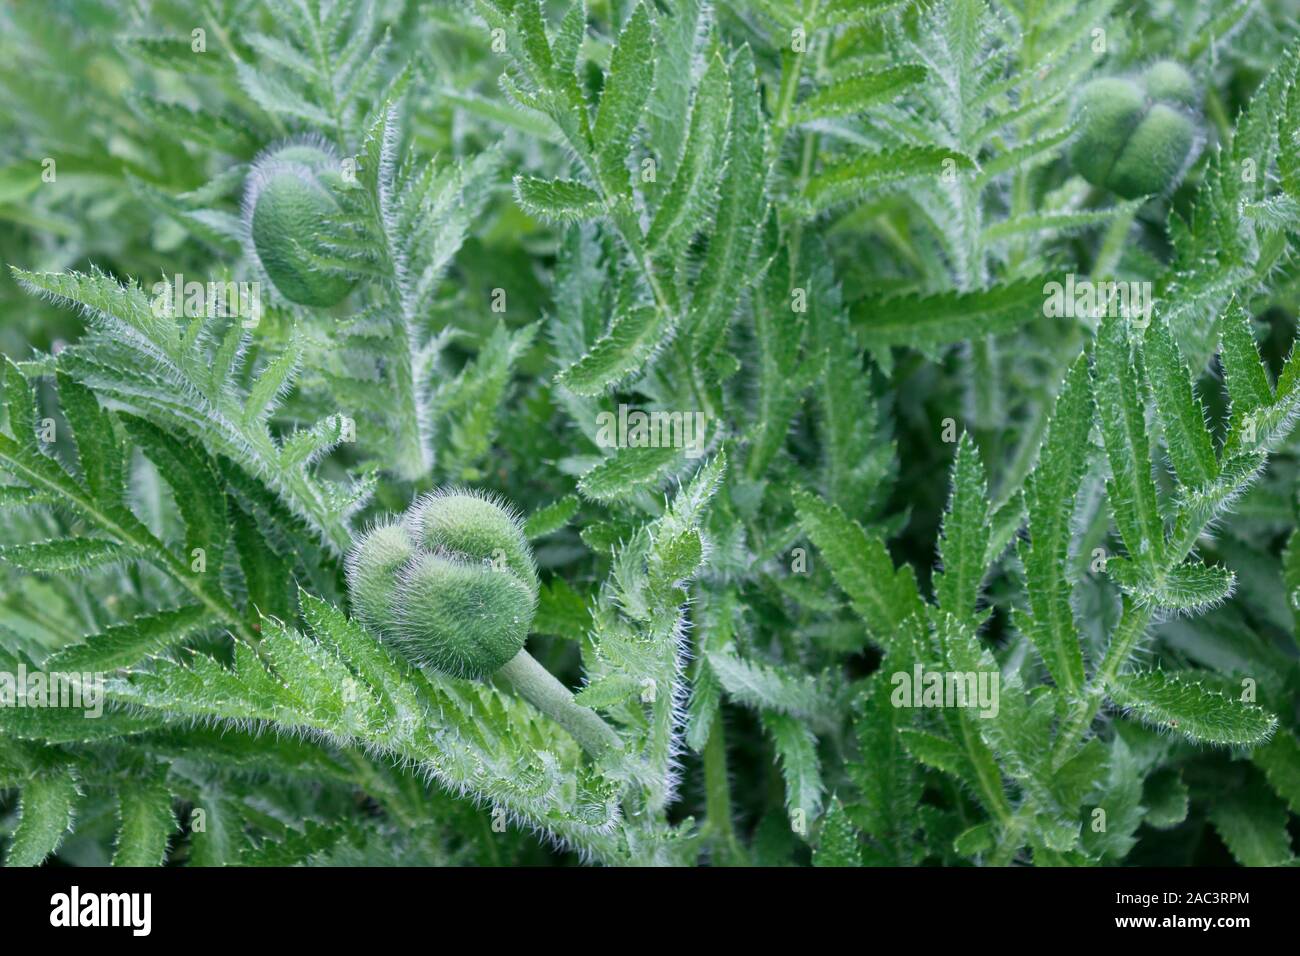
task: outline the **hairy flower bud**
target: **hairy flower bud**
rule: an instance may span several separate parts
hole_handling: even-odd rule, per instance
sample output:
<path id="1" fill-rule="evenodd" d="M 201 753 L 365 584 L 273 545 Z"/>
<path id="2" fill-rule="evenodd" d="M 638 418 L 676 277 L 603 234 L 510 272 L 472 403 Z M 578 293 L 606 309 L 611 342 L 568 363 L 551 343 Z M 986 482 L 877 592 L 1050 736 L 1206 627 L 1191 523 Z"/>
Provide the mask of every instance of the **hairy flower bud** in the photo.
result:
<path id="1" fill-rule="evenodd" d="M 1189 111 L 1196 104 L 1195 85 L 1187 71 L 1174 62 L 1162 61 L 1151 66 L 1140 79 L 1104 78 L 1090 82 L 1081 91 L 1076 107 L 1082 118 L 1082 130 L 1072 150 L 1073 165 L 1086 180 L 1128 199 L 1165 192 L 1179 180 L 1197 151 L 1198 125 Z"/>
<path id="2" fill-rule="evenodd" d="M 263 156 L 255 165 L 247 183 L 244 200 L 244 215 L 248 249 L 274 287 L 286 299 L 302 305 L 324 308 L 335 305 L 347 295 L 355 283 L 349 277 L 319 269 L 313 258 L 329 255 L 324 237 L 329 219 L 339 213 L 339 206 L 326 183 L 335 175 L 336 160 L 322 143 L 305 142 L 290 144 Z"/>
<path id="3" fill-rule="evenodd" d="M 359 537 L 345 563 L 354 615 L 408 661 L 457 677 L 475 679 L 495 675 L 566 729 L 588 753 L 597 756 L 622 746 L 619 735 L 593 711 L 577 704 L 570 692 L 525 651 L 525 645 L 538 600 L 538 578 L 529 543 L 517 516 L 496 499 L 458 489 L 427 494 L 412 504 L 401 522 L 382 524 Z"/>
<path id="4" fill-rule="evenodd" d="M 481 678 L 498 670 L 523 649 L 534 612 L 539 585 L 530 549 L 517 518 L 498 502 L 475 494 L 454 491 L 433 493 L 415 501 L 402 523 L 377 527 L 359 540 L 348 560 L 349 584 L 356 613 L 407 659 L 458 677 Z"/>

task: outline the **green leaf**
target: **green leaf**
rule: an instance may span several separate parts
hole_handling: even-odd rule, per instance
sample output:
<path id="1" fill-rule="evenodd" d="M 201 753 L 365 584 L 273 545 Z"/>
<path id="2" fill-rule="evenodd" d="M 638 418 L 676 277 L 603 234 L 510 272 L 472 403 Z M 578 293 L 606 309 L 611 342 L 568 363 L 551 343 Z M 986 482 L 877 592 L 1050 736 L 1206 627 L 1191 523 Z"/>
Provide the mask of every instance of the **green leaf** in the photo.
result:
<path id="1" fill-rule="evenodd" d="M 86 570 L 117 562 L 129 557 L 128 553 L 116 543 L 104 539 L 84 538 L 50 540 L 36 543 L 0 546 L 0 561 L 30 572 L 48 573 Z"/>
<path id="2" fill-rule="evenodd" d="M 1083 686 L 1084 674 L 1082 652 L 1071 603 L 1071 584 L 1067 574 L 1067 560 L 1072 538 L 1071 523 L 1075 502 L 1088 460 L 1093 413 L 1086 352 L 1071 366 L 1053 410 L 1038 465 L 1029 480 L 1026 493 L 1029 541 L 1021 546 L 1021 558 L 1025 568 L 1029 613 L 1016 619 L 1020 628 L 1033 642 L 1058 687 L 1075 693 Z"/>
<path id="3" fill-rule="evenodd" d="M 903 728 L 899 731 L 900 739 L 907 750 L 919 763 L 952 776 L 958 781 L 972 789 L 978 787 L 978 778 L 970 759 L 960 746 L 952 741 L 932 733 L 914 728 Z"/>
<path id="4" fill-rule="evenodd" d="M 296 603 L 291 564 L 278 554 L 269 544 L 252 518 L 236 505 L 231 504 L 233 538 L 248 595 L 247 620 L 255 625 L 261 615 L 288 620 L 292 619 Z"/>
<path id="5" fill-rule="evenodd" d="M 574 695 L 575 701 L 582 706 L 594 709 L 608 709 L 626 701 L 642 692 L 642 685 L 635 678 L 622 674 L 612 674 L 608 676 L 596 678 Z"/>
<path id="6" fill-rule="evenodd" d="M 826 683 L 810 676 L 796 675 L 770 665 L 742 659 L 729 650 L 714 650 L 705 654 L 711 669 L 729 696 L 749 706 L 771 713 L 781 713 L 822 723 L 833 721 L 835 697 Z"/>
<path id="7" fill-rule="evenodd" d="M 1285 801 L 1293 813 L 1300 814 L 1300 742 L 1290 730 L 1279 730 L 1271 739 L 1256 746 L 1251 754 L 1251 759 L 1264 773 L 1275 793 Z"/>
<path id="8" fill-rule="evenodd" d="M 579 222 L 595 218 L 604 212 L 604 204 L 598 193 L 584 185 L 575 181 L 557 179 L 547 180 L 519 175 L 515 177 L 514 184 L 516 199 L 522 209 L 533 217 L 552 223 L 565 224 Z"/>
<path id="9" fill-rule="evenodd" d="M 311 864 L 315 856 L 328 852 L 343 842 L 357 842 L 360 834 L 350 824 L 328 825 L 310 819 L 303 822 L 301 831 L 291 828 L 283 839 L 266 841 L 255 847 L 244 847 L 239 854 L 239 865 L 253 867 L 286 867 Z"/>
<path id="10" fill-rule="evenodd" d="M 62 648 L 46 660 L 45 665 L 48 670 L 90 673 L 129 667 L 179 644 L 197 630 L 212 622 L 207 609 L 199 605 L 190 605 L 181 608 L 139 616 L 128 623 L 111 627 L 100 633 L 87 637 L 83 643 Z"/>
<path id="11" fill-rule="evenodd" d="M 965 830 L 954 840 L 953 847 L 958 854 L 967 857 L 975 857 L 985 853 L 993 848 L 995 839 L 995 828 L 991 822 L 986 822 L 969 827 Z"/>
<path id="12" fill-rule="evenodd" d="M 793 123 L 800 124 L 829 118 L 853 115 L 866 111 L 871 106 L 894 98 L 901 92 L 920 83 L 927 75 L 924 67 L 913 63 L 844 77 L 813 92 L 796 107 L 793 114 Z"/>
<path id="13" fill-rule="evenodd" d="M 1141 605 L 1151 605 L 1168 611 L 1199 612 L 1218 605 L 1231 595 L 1236 581 L 1235 575 L 1226 568 L 1208 566 L 1194 559 L 1165 572 L 1157 579 L 1151 580 L 1134 573 L 1129 562 L 1114 560 L 1108 563 L 1108 570 L 1117 583 Z"/>
<path id="14" fill-rule="evenodd" d="M 1293 855 L 1287 826 L 1288 820 L 1286 808 L 1254 774 L 1242 783 L 1217 792 L 1209 808 L 1209 818 L 1236 860 L 1244 866 L 1276 866 L 1292 863 Z"/>
<path id="15" fill-rule="evenodd" d="M 762 713 L 762 722 L 772 739 L 785 782 L 786 806 L 790 814 L 802 814 L 802 820 L 810 821 L 820 817 L 824 790 L 815 736 L 802 722 L 786 714 L 769 711 Z"/>
<path id="16" fill-rule="evenodd" d="M 1131 560 L 1139 571 L 1153 573 L 1162 561 L 1165 546 L 1164 527 L 1152 472 L 1152 460 L 1146 428 L 1145 386 L 1140 367 L 1135 365 L 1125 330 L 1125 318 L 1107 316 L 1102 321 L 1097 342 L 1094 381 L 1094 394 L 1099 413 L 1100 427 L 1111 468 L 1112 477 L 1108 482 L 1108 499 Z"/>
<path id="17" fill-rule="evenodd" d="M 1134 834 L 1143 820 L 1143 809 L 1141 805 L 1142 785 L 1138 760 L 1122 738 L 1117 736 L 1111 744 L 1109 758 L 1109 773 L 1102 779 L 1095 809 L 1105 811 L 1104 828 L 1083 827 L 1084 845 L 1095 855 L 1106 861 L 1120 861 L 1129 853 L 1136 841 Z"/>
<path id="18" fill-rule="evenodd" d="M 1276 727 L 1277 719 L 1256 705 L 1234 701 L 1223 695 L 1171 673 L 1149 671 L 1144 673 L 1121 675 L 1110 685 L 1111 694 L 1120 706 L 1127 708 L 1149 723 L 1173 729 L 1194 740 L 1220 745 L 1248 745 L 1264 741 Z"/>
<path id="19" fill-rule="evenodd" d="M 1051 276 L 1017 280 L 975 291 L 858 299 L 850 305 L 851 319 L 863 344 L 875 351 L 893 345 L 931 349 L 973 338 L 1009 332 L 1042 315 L 1045 282 L 1051 281 Z"/>
<path id="20" fill-rule="evenodd" d="M 165 785 L 157 781 L 129 781 L 118 792 L 119 826 L 116 848 L 112 861 L 113 866 L 160 866 L 165 859 L 169 838 L 176 827 L 176 821 L 172 808 L 172 795 Z"/>
<path id="21" fill-rule="evenodd" d="M 547 536 L 565 527 L 579 509 L 581 501 L 574 495 L 567 495 L 532 513 L 526 521 L 524 531 L 530 542 Z"/>
<path id="22" fill-rule="evenodd" d="M 802 528 L 825 558 L 838 585 L 849 596 L 855 610 L 867 625 L 873 639 L 887 648 L 900 646 L 899 626 L 910 616 L 920 614 L 923 608 L 910 567 L 896 568 L 881 538 L 869 534 L 855 521 L 850 520 L 838 507 L 826 503 L 805 490 L 799 489 L 793 495 Z"/>
<path id="23" fill-rule="evenodd" d="M 737 293 L 752 280 L 748 269 L 765 203 L 767 164 L 764 157 L 765 132 L 753 52 L 745 45 L 732 56 L 729 72 L 731 110 L 728 127 L 725 167 L 720 184 L 716 218 L 702 266 L 692 293 L 687 324 L 697 356 L 711 355 L 725 344 L 728 326 L 737 305 Z"/>
<path id="24" fill-rule="evenodd" d="M 598 395 L 641 369 L 662 346 L 669 331 L 667 314 L 652 306 L 638 306 L 615 314 L 607 332 L 577 361 L 559 373 L 556 380 L 577 394 L 587 396 Z"/>
<path id="25" fill-rule="evenodd" d="M 1144 822 L 1159 829 L 1168 829 L 1179 825 L 1186 819 L 1189 806 L 1189 791 L 1178 771 L 1166 769 L 1152 774 L 1145 782 L 1143 794 L 1143 803 L 1147 808 Z"/>
<path id="26" fill-rule="evenodd" d="M 23 787 L 19 804 L 19 820 L 6 854 L 5 865 L 11 867 L 36 867 L 58 848 L 73 822 L 75 806 L 80 796 L 75 778 L 69 769 L 48 771 L 31 779 Z"/>
<path id="27" fill-rule="evenodd" d="M 809 179 L 803 191 L 803 198 L 810 210 L 816 212 L 840 203 L 856 200 L 876 190 L 917 178 L 938 178 L 947 171 L 970 170 L 976 168 L 968 157 L 947 149 L 929 146 L 910 146 L 876 152 L 865 152 L 851 160 L 829 166 Z"/>
<path id="28" fill-rule="evenodd" d="M 78 451 L 78 458 L 84 480 L 93 497 L 106 505 L 120 503 L 123 492 L 124 455 L 108 414 L 100 409 L 97 401 L 91 392 L 61 371 L 58 376 L 60 403 L 71 427 Z"/>
<path id="29" fill-rule="evenodd" d="M 157 467 L 160 474 L 172 489 L 175 501 L 185 523 L 185 556 L 192 568 L 197 557 L 195 549 L 202 549 L 205 580 L 219 582 L 228 536 L 227 506 L 220 478 L 207 455 L 193 441 L 164 432 L 147 420 L 125 413 L 119 413 L 119 417 L 131 438 Z"/>
<path id="30" fill-rule="evenodd" d="M 862 867 L 862 856 L 859 833 L 853 825 L 839 800 L 832 798 L 819 830 L 817 843 L 812 855 L 813 865 L 819 867 Z"/>
<path id="31" fill-rule="evenodd" d="M 1177 476 L 1184 486 L 1195 487 L 1208 485 L 1218 477 L 1219 469 L 1203 408 L 1193 392 L 1191 377 L 1170 332 L 1162 321 L 1154 320 L 1145 333 L 1145 355 L 1167 447 Z"/>
<path id="32" fill-rule="evenodd" d="M 163 101 L 144 94 L 128 95 L 128 101 L 133 108 L 144 116 L 156 127 L 171 130 L 181 139 L 241 159 L 250 159 L 258 150 L 260 143 L 258 138 L 236 120 L 222 114 L 176 102 Z"/>
<path id="33" fill-rule="evenodd" d="M 36 439 L 36 400 L 34 391 L 18 367 L 7 354 L 0 357 L 0 396 L 8 410 L 10 431 L 19 446 L 25 449 L 35 449 Z"/>
<path id="34" fill-rule="evenodd" d="M 991 225 L 984 229 L 981 236 L 983 242 L 991 243 L 1010 238 L 1049 232 L 1053 237 L 1066 236 L 1112 222 L 1132 214 L 1141 204 L 1140 200 L 1129 203 L 1123 203 L 1106 209 L 1069 212 L 1032 213 L 1002 220 Z"/>
<path id="35" fill-rule="evenodd" d="M 533 624 L 534 633 L 551 635 L 577 641 L 586 635 L 592 624 L 591 612 L 586 601 L 563 578 L 556 576 L 550 582 L 543 584 L 539 592 L 538 608 Z"/>
<path id="36" fill-rule="evenodd" d="M 295 331 L 284 350 L 274 357 L 259 373 L 250 388 L 243 415 L 245 422 L 251 425 L 263 425 L 291 388 L 297 373 L 302 354 L 302 347 Z"/>
<path id="37" fill-rule="evenodd" d="M 1222 347 L 1220 357 L 1229 398 L 1232 404 L 1232 434 L 1236 435 L 1242 423 L 1255 412 L 1272 404 L 1275 396 L 1255 343 L 1250 315 L 1238 301 L 1234 300 L 1223 313 L 1219 325 Z"/>
<path id="38" fill-rule="evenodd" d="M 596 501 L 610 501 L 626 497 L 642 489 L 659 485 L 672 465 L 681 457 L 681 450 L 670 447 L 647 447 L 623 447 L 584 474 L 578 482 L 578 489 L 584 497 Z"/>
<path id="39" fill-rule="evenodd" d="M 675 266 L 693 235 L 707 226 L 707 217 L 716 199 L 716 185 L 721 176 L 730 108 L 730 87 L 727 65 L 720 51 L 714 50 L 695 93 L 686 145 L 670 187 L 656 211 L 647 235 L 647 245 L 668 269 Z"/>
<path id="40" fill-rule="evenodd" d="M 882 845 L 885 861 L 897 865 L 915 864 L 919 856 L 916 832 L 920 825 L 918 809 L 922 795 L 922 782 L 917 768 L 904 749 L 898 729 L 910 718 L 910 711 L 893 706 L 883 672 L 878 672 L 872 683 L 872 693 L 864 701 L 855 725 L 855 733 L 863 759 L 849 764 L 848 769 L 862 797 L 862 828 Z"/>
<path id="41" fill-rule="evenodd" d="M 654 82 L 655 61 L 654 57 L 653 28 L 645 3 L 638 3 L 619 37 L 610 61 L 593 131 L 597 162 L 602 178 L 615 193 L 629 192 L 629 175 L 627 167 L 630 139 L 638 123 Z"/>
<path id="42" fill-rule="evenodd" d="M 974 617 L 986 568 L 985 555 L 988 545 L 990 529 L 986 478 L 978 450 L 969 434 L 964 432 L 960 439 L 952 468 L 951 489 L 948 507 L 944 514 L 940 552 L 940 561 L 943 570 L 935 578 L 934 587 L 939 606 L 951 614 L 966 617 Z"/>

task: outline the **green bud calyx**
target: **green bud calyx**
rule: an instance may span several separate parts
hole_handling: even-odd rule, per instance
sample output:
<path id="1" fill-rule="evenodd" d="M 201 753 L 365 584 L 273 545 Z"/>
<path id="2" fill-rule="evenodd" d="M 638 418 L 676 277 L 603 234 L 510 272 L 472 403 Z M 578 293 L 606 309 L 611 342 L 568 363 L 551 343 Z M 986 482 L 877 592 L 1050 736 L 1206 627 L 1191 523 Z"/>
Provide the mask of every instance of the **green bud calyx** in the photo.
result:
<path id="1" fill-rule="evenodd" d="M 1082 118 L 1082 130 L 1072 150 L 1073 165 L 1086 180 L 1128 199 L 1166 192 L 1179 180 L 1197 151 L 1198 126 L 1191 112 L 1198 102 L 1194 81 L 1183 67 L 1171 61 L 1160 61 L 1136 79 L 1114 77 L 1098 79 L 1084 86 L 1076 106 Z"/>
<path id="2" fill-rule="evenodd" d="M 329 255 L 324 239 L 330 219 L 339 213 L 339 205 L 326 185 L 338 163 L 323 145 L 312 142 L 287 145 L 260 158 L 249 177 L 243 206 L 249 249 L 278 293 L 296 304 L 322 308 L 330 307 L 343 300 L 354 284 L 352 278 L 319 269 L 314 258 Z"/>

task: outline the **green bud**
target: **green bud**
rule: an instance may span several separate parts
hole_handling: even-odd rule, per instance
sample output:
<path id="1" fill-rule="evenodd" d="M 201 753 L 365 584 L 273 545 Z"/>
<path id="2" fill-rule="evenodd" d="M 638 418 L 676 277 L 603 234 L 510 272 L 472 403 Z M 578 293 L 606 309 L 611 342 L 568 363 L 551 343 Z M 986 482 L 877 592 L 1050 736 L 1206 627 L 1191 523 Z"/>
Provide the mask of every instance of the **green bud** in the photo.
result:
<path id="1" fill-rule="evenodd" d="M 378 526 L 362 536 L 355 545 L 346 562 L 346 573 L 354 611 L 363 623 L 381 634 L 395 633 L 397 626 L 395 597 L 401 571 L 416 555 L 416 550 L 401 523 Z"/>
<path id="2" fill-rule="evenodd" d="M 535 596 L 521 580 L 509 571 L 500 571 L 437 553 L 422 552 L 403 572 L 397 593 L 398 625 L 392 635 L 394 645 L 406 658 L 460 678 L 480 678 L 490 675 L 516 656 L 524 647 L 535 609 Z"/>
<path id="3" fill-rule="evenodd" d="M 1108 182 L 1110 188 L 1119 195 L 1128 198 L 1162 192 L 1176 179 L 1194 145 L 1195 129 L 1185 114 L 1167 105 L 1156 103 L 1129 139 L 1110 171 Z"/>
<path id="4" fill-rule="evenodd" d="M 275 288 L 286 299 L 302 305 L 325 308 L 338 304 L 355 284 L 349 277 L 316 269 L 311 256 L 326 256 L 329 250 L 322 238 L 329 220 L 339 212 L 339 205 L 325 183 L 326 178 L 334 175 L 335 159 L 317 144 L 306 143 L 289 145 L 258 160 L 249 178 L 244 197 L 244 216 L 250 250 Z"/>
<path id="5" fill-rule="evenodd" d="M 408 661 L 460 678 L 477 679 L 494 675 L 567 730 L 593 758 L 622 748 L 621 738 L 592 710 L 577 703 L 570 692 L 524 649 L 537 604 L 539 576 L 519 518 L 498 499 L 463 490 L 445 490 L 423 496 L 410 507 L 401 522 L 382 525 L 359 537 L 347 558 L 346 569 L 354 615 Z"/>
<path id="6" fill-rule="evenodd" d="M 1164 192 L 1177 182 L 1197 150 L 1198 127 L 1187 109 L 1196 104 L 1195 87 L 1190 75 L 1176 63 L 1164 61 L 1153 65 L 1140 81 L 1114 77 L 1093 80 L 1082 89 L 1075 106 L 1082 119 L 1082 128 L 1072 150 L 1072 161 L 1079 174 L 1095 185 L 1104 187 L 1127 199 Z"/>
<path id="7" fill-rule="evenodd" d="M 1198 107 L 1199 103 L 1195 82 L 1189 73 L 1179 64 L 1173 61 L 1164 60 L 1156 63 L 1149 67 L 1144 76 L 1144 81 L 1147 93 L 1153 100 L 1180 104 L 1191 109 Z"/>
<path id="8" fill-rule="evenodd" d="M 474 562 L 513 572 L 535 598 L 538 590 L 538 578 L 530 547 L 518 517 L 496 500 L 467 492 L 452 490 L 431 493 L 417 500 L 408 513 L 406 521 L 409 535 L 424 550 L 449 552 L 468 562 Z"/>
<path id="9" fill-rule="evenodd" d="M 422 497 L 414 503 L 401 523 L 380 526 L 360 538 L 347 559 L 347 577 L 355 614 L 408 660 L 458 677 L 481 678 L 493 673 L 523 649 L 535 609 L 539 583 L 529 544 L 516 516 L 495 500 L 465 491 L 440 491 Z"/>

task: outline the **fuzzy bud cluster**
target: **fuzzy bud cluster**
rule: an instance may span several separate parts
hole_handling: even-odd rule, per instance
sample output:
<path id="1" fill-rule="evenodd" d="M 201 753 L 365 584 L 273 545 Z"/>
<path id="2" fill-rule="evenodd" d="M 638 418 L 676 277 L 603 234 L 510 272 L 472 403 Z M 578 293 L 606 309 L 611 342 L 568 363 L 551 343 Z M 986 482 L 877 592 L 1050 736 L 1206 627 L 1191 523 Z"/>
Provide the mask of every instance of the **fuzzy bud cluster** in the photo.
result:
<path id="1" fill-rule="evenodd" d="M 535 610 L 539 583 L 531 550 L 517 517 L 494 499 L 462 490 L 434 492 L 415 501 L 400 521 L 375 527 L 358 540 L 347 560 L 348 583 L 355 615 L 408 660 L 460 678 L 481 678 L 495 672 L 523 650 Z"/>
<path id="2" fill-rule="evenodd" d="M 1166 192 L 1177 183 L 1196 154 L 1200 133 L 1194 111 L 1198 101 L 1194 81 L 1184 68 L 1172 61 L 1159 61 L 1135 78 L 1108 77 L 1089 82 L 1082 90 L 1076 105 L 1083 127 L 1071 153 L 1074 167 L 1087 181 L 1129 199 Z"/>

